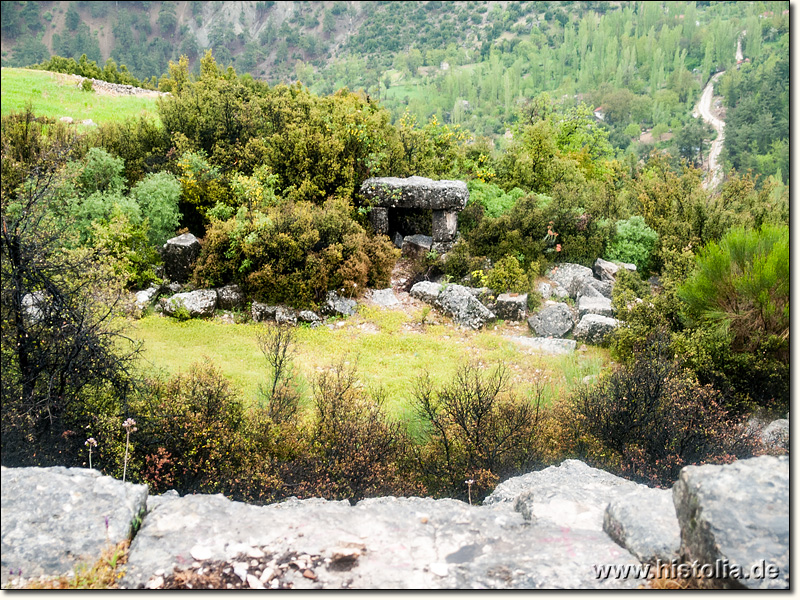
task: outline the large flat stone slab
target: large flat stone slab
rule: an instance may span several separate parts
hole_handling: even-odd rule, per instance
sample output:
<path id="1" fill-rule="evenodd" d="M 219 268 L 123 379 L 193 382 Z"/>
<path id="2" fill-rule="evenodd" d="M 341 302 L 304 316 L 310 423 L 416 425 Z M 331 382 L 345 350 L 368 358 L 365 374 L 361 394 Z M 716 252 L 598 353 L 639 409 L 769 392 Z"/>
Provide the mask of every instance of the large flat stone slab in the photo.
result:
<path id="1" fill-rule="evenodd" d="M 364 181 L 360 189 L 361 194 L 370 200 L 373 206 L 388 208 L 400 208 L 446 210 L 453 210 L 460 211 L 465 207 L 470 194 L 465 182 L 453 180 L 441 180 L 437 181 L 423 177 L 414 176 L 406 178 L 389 177 L 371 178 Z"/>
<path id="2" fill-rule="evenodd" d="M 132 545 L 123 587 L 135 588 L 170 573 L 175 566 L 189 568 L 197 561 L 232 560 L 238 555 L 303 556 L 312 573 L 301 570 L 285 573 L 283 583 L 295 588 L 424 589 L 479 588 L 633 588 L 638 582 L 630 580 L 597 579 L 594 568 L 596 563 L 636 564 L 635 559 L 601 532 L 579 531 L 568 533 L 551 524 L 534 525 L 509 508 L 489 509 L 450 499 L 410 498 L 381 498 L 364 500 L 352 507 L 346 502 L 327 502 L 323 500 L 289 501 L 275 505 L 259 507 L 230 501 L 221 496 L 167 497 L 155 504 Z M 325 559 L 350 552 L 351 560 L 344 566 Z M 237 566 L 247 578 L 248 562 Z"/>
<path id="3" fill-rule="evenodd" d="M 533 351 L 551 354 L 570 354 L 574 352 L 576 347 L 576 341 L 568 339 L 518 336 L 510 336 L 506 338 L 523 347 Z"/>
<path id="4" fill-rule="evenodd" d="M 56 467 L 42 468 L 35 467 L 9 469 L 2 466 L 1 473 L 2 569 L 2 585 L 7 582 L 11 572 L 26 579 L 42 576 L 58 576 L 73 570 L 80 562 L 91 566 L 99 559 L 103 550 L 130 538 L 134 520 L 144 513 L 148 494 L 147 486 L 121 482 L 92 469 Z"/>

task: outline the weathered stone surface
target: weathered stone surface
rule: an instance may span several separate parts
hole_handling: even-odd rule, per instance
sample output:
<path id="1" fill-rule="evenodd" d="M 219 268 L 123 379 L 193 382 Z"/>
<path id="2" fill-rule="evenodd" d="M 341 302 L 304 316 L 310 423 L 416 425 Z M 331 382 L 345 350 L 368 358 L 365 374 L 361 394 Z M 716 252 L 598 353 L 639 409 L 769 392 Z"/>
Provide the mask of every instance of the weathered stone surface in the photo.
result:
<path id="1" fill-rule="evenodd" d="M 298 315 L 296 311 L 290 308 L 282 306 L 278 306 L 275 313 L 275 320 L 278 325 L 296 325 L 298 320 Z"/>
<path id="2" fill-rule="evenodd" d="M 456 235 L 458 214 L 455 210 L 434 210 L 432 216 L 432 235 L 433 239 L 439 242 L 450 242 L 454 240 Z"/>
<path id="3" fill-rule="evenodd" d="M 235 284 L 231 284 L 218 289 L 217 288 L 218 305 L 221 309 L 228 310 L 233 310 L 239 308 L 244 302 L 244 295 L 238 285 Z"/>
<path id="4" fill-rule="evenodd" d="M 547 275 L 549 279 L 557 283 L 567 291 L 571 298 L 575 298 L 583 285 L 584 280 L 589 279 L 593 279 L 592 269 L 579 265 L 571 263 L 562 263 L 550 270 Z"/>
<path id="5" fill-rule="evenodd" d="M 553 303 L 544 307 L 528 319 L 528 325 L 531 331 L 540 337 L 551 337 L 560 338 L 568 334 L 574 328 L 574 318 L 569 306 L 564 303 Z"/>
<path id="6" fill-rule="evenodd" d="M 403 248 L 402 247 L 404 236 L 399 232 L 395 232 L 394 234 L 393 241 L 394 245 L 399 249 Z"/>
<path id="7" fill-rule="evenodd" d="M 152 286 L 144 290 L 139 291 L 135 293 L 135 305 L 138 310 L 144 310 L 152 304 L 161 289 L 155 286 Z"/>
<path id="8" fill-rule="evenodd" d="M 73 569 L 81 562 L 93 564 L 107 547 L 130 538 L 132 522 L 144 512 L 147 498 L 147 486 L 122 482 L 102 475 L 97 470 L 57 467 L 8 469 L 4 467 L 0 468 L 2 504 L 0 519 L 2 523 L 2 584 L 7 582 L 11 570 L 15 575 L 21 570 L 23 579 L 44 575 L 61 575 Z"/>
<path id="9" fill-rule="evenodd" d="M 163 245 L 162 254 L 165 274 L 170 280 L 181 283 L 185 283 L 190 279 L 193 267 L 201 249 L 200 244 L 196 237 L 192 233 L 187 233 L 170 239 Z"/>
<path id="10" fill-rule="evenodd" d="M 421 234 L 414 234 L 416 235 L 405 236 L 401 248 L 403 255 L 408 256 L 419 256 L 425 254 L 430 251 L 433 243 L 433 237 Z"/>
<path id="11" fill-rule="evenodd" d="M 589 466 L 579 460 L 569 459 L 556 466 L 509 479 L 499 485 L 484 501 L 484 506 L 513 505 L 519 497 L 525 494 L 526 511 L 537 518 L 537 524 L 545 522 L 567 529 L 585 529 L 602 532 L 606 506 L 613 500 L 641 488 L 646 487 Z"/>
<path id="12" fill-rule="evenodd" d="M 299 555 L 300 568 L 290 579 L 294 588 L 423 589 L 470 588 L 597 588 L 635 587 L 636 581 L 598 580 L 592 565 L 604 562 L 622 564 L 635 562 L 632 556 L 599 531 L 566 531 L 551 524 L 532 526 L 509 506 L 489 509 L 449 499 L 409 498 L 380 498 L 364 500 L 352 507 L 346 502 L 326 502 L 321 500 L 291 501 L 269 506 L 249 506 L 217 495 L 167 498 L 153 508 L 132 544 L 123 587 L 134 588 L 145 583 L 160 570 L 169 574 L 174 566 L 188 567 L 196 560 L 229 560 L 238 555 Z M 250 574 L 247 562 L 235 564 L 244 581 Z M 330 558 L 330 562 L 319 561 L 307 577 L 308 564 L 316 558 Z"/>
<path id="13" fill-rule="evenodd" d="M 429 281 L 422 281 L 413 285 L 409 292 L 411 296 L 429 304 L 434 304 L 436 301 L 442 289 L 442 285 L 440 284 Z"/>
<path id="14" fill-rule="evenodd" d="M 388 208 L 373 207 L 370 212 L 370 219 L 376 233 L 380 235 L 388 235 L 389 231 L 389 227 Z"/>
<path id="15" fill-rule="evenodd" d="M 323 311 L 325 314 L 346 316 L 351 316 L 355 314 L 357 305 L 356 300 L 345 298 L 340 296 L 334 291 L 330 291 L 327 295 L 326 302 Z"/>
<path id="16" fill-rule="evenodd" d="M 537 337 L 513 336 L 509 336 L 508 339 L 524 347 L 538 352 L 542 352 L 552 354 L 569 354 L 575 352 L 576 343 L 574 340 L 566 339 Z"/>
<path id="17" fill-rule="evenodd" d="M 480 329 L 488 322 L 495 319 L 495 315 L 473 296 L 464 286 L 453 284 L 448 286 L 440 292 L 436 300 L 436 305 L 456 323 L 474 329 Z"/>
<path id="18" fill-rule="evenodd" d="M 641 486 L 625 495 L 612 499 L 604 512 L 603 529 L 612 539 L 627 549 L 641 561 L 653 563 L 657 560 L 666 563 L 678 558 L 680 553 L 680 528 L 675 511 L 671 490 L 656 489 Z"/>
<path id="19" fill-rule="evenodd" d="M 785 589 L 789 587 L 789 457 L 760 456 L 724 465 L 687 466 L 682 469 L 679 479 L 673 486 L 673 498 L 681 530 L 681 551 L 684 562 L 698 561 L 702 564 L 713 564 L 718 560 L 728 560 L 730 565 L 740 565 L 748 576 L 757 564 L 775 565 L 779 575 L 774 578 L 730 578 L 708 582 L 717 587 L 763 589 Z"/>
<path id="20" fill-rule="evenodd" d="M 592 268 L 594 275 L 601 280 L 604 281 L 615 282 L 616 274 L 620 267 L 614 263 L 598 257 Z"/>
<path id="21" fill-rule="evenodd" d="M 544 282 L 540 282 L 537 286 L 537 292 L 541 295 L 544 300 L 548 300 L 553 294 L 553 287 L 548 283 Z"/>
<path id="22" fill-rule="evenodd" d="M 576 296 L 578 300 L 583 296 L 598 297 L 605 297 L 611 301 L 613 289 L 613 283 L 592 278 L 593 279 L 585 279 Z"/>
<path id="23" fill-rule="evenodd" d="M 581 296 L 577 303 L 579 318 L 581 318 L 585 315 L 590 314 L 600 315 L 608 317 L 613 316 L 613 308 L 610 300 L 602 296 L 595 297 Z"/>
<path id="24" fill-rule="evenodd" d="M 494 311 L 498 318 L 506 320 L 516 321 L 520 321 L 524 319 L 527 312 L 527 308 L 528 294 L 507 294 L 500 294 L 496 299 Z"/>
<path id="25" fill-rule="evenodd" d="M 185 307 L 192 318 L 212 317 L 217 304 L 217 293 L 213 290 L 196 290 L 191 292 L 185 292 L 176 294 L 168 298 L 162 298 L 160 302 L 163 312 L 171 316 L 174 315 L 180 306 Z"/>
<path id="26" fill-rule="evenodd" d="M 779 419 L 771 422 L 762 430 L 760 436 L 763 444 L 768 447 L 776 447 L 789 451 L 789 420 L 788 419 Z"/>
<path id="27" fill-rule="evenodd" d="M 399 305 L 400 303 L 394 293 L 393 288 L 385 288 L 387 289 L 376 290 L 372 290 L 370 296 L 371 301 L 383 307 L 393 307 Z"/>
<path id="28" fill-rule="evenodd" d="M 308 323 L 313 325 L 317 325 L 322 322 L 322 318 L 316 313 L 312 311 L 308 310 L 302 310 L 297 313 L 297 319 L 299 322 Z"/>
<path id="29" fill-rule="evenodd" d="M 602 344 L 608 334 L 618 327 L 619 321 L 611 317 L 593 314 L 585 314 L 575 328 L 574 335 L 575 339 L 597 345 Z"/>
<path id="30" fill-rule="evenodd" d="M 388 208 L 412 208 L 442 210 L 462 210 L 470 197 L 466 183 L 462 181 L 445 180 L 435 181 L 427 178 L 414 176 L 407 178 L 386 177 L 380 178 L 370 178 L 363 182 L 360 190 L 362 195 L 370 200 L 373 206 Z"/>
<path id="31" fill-rule="evenodd" d="M 273 305 L 269 305 L 257 302 L 253 302 L 251 306 L 251 316 L 253 321 L 257 322 L 270 321 L 274 321 L 276 312 L 278 307 Z"/>

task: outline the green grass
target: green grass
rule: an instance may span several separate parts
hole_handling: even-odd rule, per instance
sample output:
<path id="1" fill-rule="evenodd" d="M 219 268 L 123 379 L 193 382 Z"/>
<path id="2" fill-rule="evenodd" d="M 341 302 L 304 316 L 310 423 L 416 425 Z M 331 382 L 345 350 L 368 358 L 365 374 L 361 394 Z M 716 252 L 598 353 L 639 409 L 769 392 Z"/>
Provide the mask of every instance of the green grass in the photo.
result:
<path id="1" fill-rule="evenodd" d="M 318 373 L 342 360 L 357 367 L 360 380 L 367 388 L 381 387 L 386 391 L 387 413 L 394 418 L 411 419 L 410 404 L 414 382 L 420 373 L 427 371 L 436 385 L 450 380 L 460 365 L 472 362 L 490 370 L 502 361 L 509 368 L 514 386 L 524 394 L 540 379 L 544 382 L 546 401 L 561 398 L 587 375 L 596 375 L 609 361 L 607 351 L 596 348 L 566 356 L 554 356 L 524 352 L 503 336 L 524 334 L 524 330 L 501 323 L 494 327 L 478 332 L 458 330 L 442 317 L 438 324 L 420 325 L 419 315 L 361 305 L 357 315 L 345 320 L 328 320 L 333 327 L 298 327 L 295 365 L 303 383 L 305 400 L 310 399 L 312 381 Z M 215 364 L 241 392 L 246 402 L 255 402 L 259 383 L 266 381 L 265 362 L 256 344 L 257 332 L 270 325 L 261 323 L 225 324 L 217 320 L 190 320 L 182 323 L 167 317 L 149 316 L 131 323 L 128 335 L 144 341 L 144 366 L 171 374 L 185 372 L 196 362 Z"/>
<path id="2" fill-rule="evenodd" d="M 14 68 L 1 68 L 0 73 L 0 84 L 1 112 L 3 116 L 15 111 L 22 111 L 28 102 L 32 103 L 34 114 L 58 118 L 69 115 L 76 123 L 86 119 L 91 119 L 98 124 L 110 121 L 119 121 L 138 117 L 142 115 L 159 121 L 157 110 L 157 99 L 150 97 L 118 96 L 101 95 L 96 92 L 86 92 L 74 85 L 68 76 L 51 72 Z"/>

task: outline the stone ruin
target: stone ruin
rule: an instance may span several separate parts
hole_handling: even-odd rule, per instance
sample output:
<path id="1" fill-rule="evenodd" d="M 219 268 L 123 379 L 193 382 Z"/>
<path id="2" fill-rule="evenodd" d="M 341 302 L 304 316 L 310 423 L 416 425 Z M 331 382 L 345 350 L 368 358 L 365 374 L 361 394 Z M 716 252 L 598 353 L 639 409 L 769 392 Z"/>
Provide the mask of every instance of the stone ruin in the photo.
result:
<path id="1" fill-rule="evenodd" d="M 432 251 L 445 252 L 450 249 L 455 239 L 457 230 L 457 215 L 466 205 L 469 195 L 466 183 L 462 181 L 448 180 L 435 181 L 427 178 L 414 176 L 407 178 L 388 177 L 367 179 L 361 186 L 360 193 L 371 202 L 372 210 L 369 216 L 377 234 L 390 235 L 390 211 L 399 210 L 432 210 Z"/>

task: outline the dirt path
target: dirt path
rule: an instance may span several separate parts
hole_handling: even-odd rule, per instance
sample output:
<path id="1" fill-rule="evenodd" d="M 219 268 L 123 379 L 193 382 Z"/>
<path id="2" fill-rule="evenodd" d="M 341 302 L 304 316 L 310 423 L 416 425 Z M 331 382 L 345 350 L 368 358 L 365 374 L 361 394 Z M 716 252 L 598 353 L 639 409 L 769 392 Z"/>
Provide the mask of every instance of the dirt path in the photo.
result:
<path id="1" fill-rule="evenodd" d="M 695 118 L 699 116 L 710 125 L 717 133 L 716 139 L 712 141 L 711 149 L 709 153 L 707 166 L 708 174 L 703 183 L 704 189 L 715 189 L 721 182 L 723 175 L 722 167 L 719 163 L 719 157 L 721 153 L 725 137 L 724 132 L 725 125 L 724 121 L 713 114 L 712 109 L 714 83 L 723 75 L 725 71 L 720 71 L 711 78 L 704 89 L 693 114 Z M 747 31 L 743 31 L 738 38 L 735 56 L 738 65 L 743 59 L 742 46 L 742 38 Z"/>

